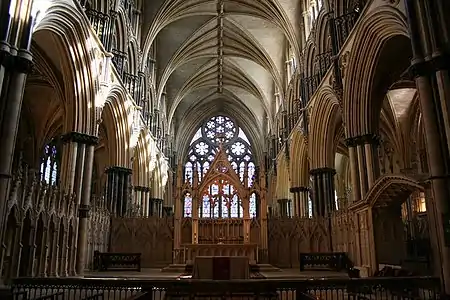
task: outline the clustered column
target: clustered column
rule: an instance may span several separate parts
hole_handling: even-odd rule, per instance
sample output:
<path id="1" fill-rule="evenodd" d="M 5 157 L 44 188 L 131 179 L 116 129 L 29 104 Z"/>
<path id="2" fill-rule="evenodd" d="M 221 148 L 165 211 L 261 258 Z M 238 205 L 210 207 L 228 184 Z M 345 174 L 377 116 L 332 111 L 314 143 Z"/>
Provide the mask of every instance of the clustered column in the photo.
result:
<path id="1" fill-rule="evenodd" d="M 12 168 L 13 158 L 16 141 L 26 79 L 32 68 L 32 56 L 30 52 L 32 22 L 31 11 L 32 1 L 27 1 L 22 4 L 22 7 L 13 1 L 0 1 L 0 21 L 7 26 L 0 26 L 0 117 L 0 135 L 2 139 L 0 151 L 0 233 L 3 234 L 5 204 L 7 200 Z M 11 4 L 17 6 L 12 8 L 13 12 L 15 8 L 19 10 L 14 15 L 21 18 L 21 26 L 8 26 L 18 22 L 11 22 L 11 17 L 9 14 Z"/>
<path id="2" fill-rule="evenodd" d="M 163 199 L 152 198 L 150 199 L 149 210 L 149 215 L 152 216 L 162 217 L 163 215 Z"/>
<path id="3" fill-rule="evenodd" d="M 331 168 L 319 168 L 310 171 L 310 173 L 313 178 L 313 187 L 314 193 L 312 209 L 314 217 L 320 217 L 327 216 L 336 209 L 335 203 L 334 186 L 334 176 L 337 172 Z"/>
<path id="4" fill-rule="evenodd" d="M 435 258 L 440 260 L 438 272 L 442 280 L 443 292 L 448 297 L 450 293 L 450 246 L 450 187 L 450 172 L 449 127 L 445 124 L 449 124 L 448 103 L 450 87 L 449 70 L 450 70 L 449 37 L 450 24 L 445 13 L 450 10 L 450 4 L 448 0 L 423 1 L 419 0 L 405 0 L 407 15 L 411 37 L 413 57 L 411 61 L 411 71 L 414 76 L 419 95 L 427 147 L 432 195 L 430 200 L 433 204 L 435 219 L 430 221 L 430 233 L 435 236 L 431 239 L 434 243 L 433 247 L 441 253 Z"/>
<path id="5" fill-rule="evenodd" d="M 150 187 L 136 186 L 134 187 L 135 195 L 135 202 L 141 209 L 142 215 L 143 217 L 147 217 L 149 216 L 149 212 L 150 192 Z"/>
<path id="6" fill-rule="evenodd" d="M 277 200 L 278 204 L 279 212 L 280 217 L 287 217 L 288 215 L 288 205 L 290 200 L 288 199 L 279 199 Z"/>
<path id="7" fill-rule="evenodd" d="M 290 189 L 290 191 L 293 195 L 294 198 L 293 203 L 293 216 L 302 217 L 308 217 L 309 207 L 308 201 L 309 197 L 309 188 L 307 187 L 294 187 Z"/>
<path id="8" fill-rule="evenodd" d="M 377 149 L 379 145 L 379 137 L 374 134 L 368 134 L 349 138 L 346 141 L 349 150 L 349 154 L 352 183 L 352 201 L 357 201 L 363 199 L 372 186 L 379 175 L 379 163 L 377 155 Z"/>
<path id="9" fill-rule="evenodd" d="M 85 265 L 86 256 L 88 221 L 88 217 L 91 194 L 91 187 L 93 163 L 95 146 L 98 142 L 98 137 L 78 132 L 71 132 L 61 136 L 64 143 L 63 166 L 67 166 L 62 171 L 61 181 L 67 192 L 71 193 L 75 193 L 75 203 L 78 208 L 78 212 L 79 222 L 78 221 L 76 232 L 67 243 L 75 246 L 67 250 L 68 253 L 64 253 L 70 263 L 68 272 L 70 275 L 83 274 Z"/>
<path id="10" fill-rule="evenodd" d="M 125 217 L 127 213 L 130 208 L 126 206 L 128 206 L 130 198 L 131 182 L 131 178 L 132 170 L 127 168 L 119 167 L 115 166 L 107 169 L 105 172 L 107 176 L 106 199 L 109 210 L 113 215 L 120 217 Z"/>

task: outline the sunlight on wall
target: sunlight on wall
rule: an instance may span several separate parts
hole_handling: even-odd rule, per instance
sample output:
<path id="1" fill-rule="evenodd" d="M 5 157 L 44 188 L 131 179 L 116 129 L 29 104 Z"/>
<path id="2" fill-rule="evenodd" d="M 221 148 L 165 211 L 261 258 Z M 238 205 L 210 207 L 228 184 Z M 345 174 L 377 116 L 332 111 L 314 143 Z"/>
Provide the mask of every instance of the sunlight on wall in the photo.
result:
<path id="1" fill-rule="evenodd" d="M 49 8 L 50 8 L 52 1 L 48 0 L 34 0 L 34 1 L 31 14 L 35 19 L 34 24 L 33 31 L 46 15 Z M 11 12 L 13 7 L 15 7 L 15 2 L 17 2 L 13 0 L 11 5 L 10 8 L 10 14 L 12 14 Z M 21 13 L 22 17 L 25 15 Z"/>

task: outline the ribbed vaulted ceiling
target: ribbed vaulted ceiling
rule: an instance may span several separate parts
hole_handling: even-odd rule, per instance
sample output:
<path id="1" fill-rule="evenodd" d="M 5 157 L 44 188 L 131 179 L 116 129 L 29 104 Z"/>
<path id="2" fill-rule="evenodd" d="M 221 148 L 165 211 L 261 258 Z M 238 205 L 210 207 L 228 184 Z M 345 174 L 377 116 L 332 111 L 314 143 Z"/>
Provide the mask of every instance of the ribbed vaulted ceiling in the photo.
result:
<path id="1" fill-rule="evenodd" d="M 144 3 L 145 20 L 144 61 L 148 58 L 150 46 L 156 47 L 157 72 L 156 88 L 158 99 L 165 91 L 166 111 L 169 125 L 174 121 L 176 135 L 183 134 L 188 140 L 194 132 L 186 132 L 187 128 L 195 128 L 194 124 L 186 124 L 186 122 L 203 122 L 200 112 L 205 111 L 204 119 L 208 113 L 231 113 L 235 111 L 243 112 L 234 116 L 244 129 L 253 132 L 253 139 L 258 139 L 263 136 L 262 127 L 265 118 L 273 119 L 274 93 L 278 91 L 283 94 L 285 83 L 285 65 L 287 50 L 290 44 L 298 60 L 300 44 L 298 36 L 300 28 L 301 0 L 152 0 Z"/>

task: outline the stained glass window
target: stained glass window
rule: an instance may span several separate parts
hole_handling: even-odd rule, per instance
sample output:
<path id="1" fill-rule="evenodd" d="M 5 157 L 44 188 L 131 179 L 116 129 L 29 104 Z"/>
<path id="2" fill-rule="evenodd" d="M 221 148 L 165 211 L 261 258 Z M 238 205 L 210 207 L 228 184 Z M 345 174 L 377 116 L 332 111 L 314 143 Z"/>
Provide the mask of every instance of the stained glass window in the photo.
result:
<path id="1" fill-rule="evenodd" d="M 41 161 L 40 172 L 42 181 L 48 184 L 55 185 L 57 184 L 59 180 L 60 152 L 58 148 L 59 144 L 58 139 L 54 138 L 51 142 L 44 146 L 43 157 L 42 155 Z"/>
<path id="2" fill-rule="evenodd" d="M 187 194 L 184 199 L 184 216 L 187 217 L 191 217 L 192 215 L 192 198 Z"/>
<path id="3" fill-rule="evenodd" d="M 204 178 L 217 153 L 220 143 L 225 150 L 231 165 L 243 184 L 246 171 L 247 171 L 248 188 L 253 184 L 256 173 L 256 167 L 248 138 L 242 129 L 230 118 L 225 116 L 220 115 L 211 118 L 197 131 L 192 140 L 186 157 L 186 161 L 184 171 L 184 179 L 192 184 L 194 166 L 196 164 L 200 181 Z M 219 179 L 212 183 L 204 193 L 199 208 L 199 218 L 243 218 L 243 213 L 242 202 L 237 193 L 237 189 L 229 182 L 224 179 Z M 257 197 L 255 193 L 250 196 L 249 211 L 251 217 L 256 217 L 257 207 Z M 191 216 L 186 213 L 186 206 L 184 210 L 186 217 Z"/>

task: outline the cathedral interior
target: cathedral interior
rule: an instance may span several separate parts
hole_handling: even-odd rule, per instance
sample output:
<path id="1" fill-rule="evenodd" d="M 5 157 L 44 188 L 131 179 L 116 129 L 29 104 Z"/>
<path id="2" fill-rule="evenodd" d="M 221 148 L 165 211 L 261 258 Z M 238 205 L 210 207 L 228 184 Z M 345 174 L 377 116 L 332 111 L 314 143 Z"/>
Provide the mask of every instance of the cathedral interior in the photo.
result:
<path id="1" fill-rule="evenodd" d="M 147 299 L 217 297 L 225 298 L 316 299 L 448 299 L 450 293 L 450 4 L 447 0 L 6 0 L 0 2 L 0 269 L 2 299 Z"/>

